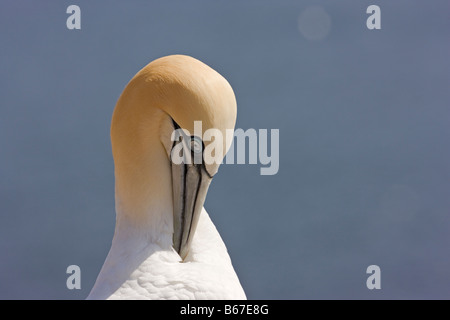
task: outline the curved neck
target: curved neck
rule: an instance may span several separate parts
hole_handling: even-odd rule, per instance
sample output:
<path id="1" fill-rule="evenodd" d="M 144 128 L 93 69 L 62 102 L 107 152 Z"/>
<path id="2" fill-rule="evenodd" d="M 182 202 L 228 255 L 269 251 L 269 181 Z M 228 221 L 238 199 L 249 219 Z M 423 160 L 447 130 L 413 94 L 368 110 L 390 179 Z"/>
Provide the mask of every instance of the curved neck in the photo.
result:
<path id="1" fill-rule="evenodd" d="M 160 137 L 160 126 L 165 122 L 170 121 L 168 115 L 154 106 L 141 86 L 137 88 L 130 83 L 118 101 L 113 116 L 111 128 L 111 138 L 115 169 L 116 224 L 115 239 L 121 235 L 121 228 L 129 229 L 125 236 L 138 238 L 145 237 L 150 241 L 165 246 L 172 246 L 173 222 L 173 207 L 170 163 Z"/>

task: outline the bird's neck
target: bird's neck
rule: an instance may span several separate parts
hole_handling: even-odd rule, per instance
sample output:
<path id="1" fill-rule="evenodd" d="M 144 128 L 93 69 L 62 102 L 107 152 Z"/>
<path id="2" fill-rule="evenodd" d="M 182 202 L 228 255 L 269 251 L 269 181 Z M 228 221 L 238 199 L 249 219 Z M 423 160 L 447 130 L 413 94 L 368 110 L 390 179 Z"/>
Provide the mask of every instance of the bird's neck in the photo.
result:
<path id="1" fill-rule="evenodd" d="M 164 250 L 168 250 L 172 247 L 173 227 L 173 222 L 172 203 L 171 198 L 167 197 L 158 198 L 158 193 L 153 195 L 149 195 L 149 199 L 143 206 L 134 206 L 130 209 L 122 204 L 120 195 L 116 195 L 116 223 L 112 245 L 113 248 L 117 244 L 121 244 L 115 248 L 128 255 L 143 249 L 143 247 L 150 246 Z"/>
<path id="2" fill-rule="evenodd" d="M 163 163 L 154 159 L 153 164 L 135 162 L 137 166 L 141 165 L 140 169 L 135 170 L 135 174 L 116 175 L 116 223 L 112 245 L 105 264 L 125 264 L 131 261 L 140 262 L 156 251 L 172 251 L 173 238 L 173 206 L 170 173 L 165 171 L 165 167 L 157 167 L 155 163 Z"/>
<path id="3" fill-rule="evenodd" d="M 158 159 L 161 157 L 156 153 L 142 159 L 136 159 L 134 164 L 135 170 L 127 170 L 127 174 L 116 173 L 116 190 L 115 194 L 116 204 L 116 224 L 113 244 L 117 242 L 122 244 L 122 250 L 131 250 L 136 251 L 140 249 L 135 246 L 140 245 L 147 245 L 154 244 L 166 249 L 172 247 L 173 225 L 173 208 L 170 166 L 165 164 L 166 158 Z"/>
<path id="4" fill-rule="evenodd" d="M 142 81 L 131 81 L 120 97 L 115 108 L 111 125 L 111 138 L 115 169 L 116 226 L 110 250 L 91 293 L 95 296 L 107 296 L 116 290 L 142 262 L 158 251 L 172 251 L 173 221 L 173 211 L 171 169 L 168 157 L 160 139 L 160 126 L 163 118 L 169 116 L 154 106 L 150 98 L 152 96 L 147 83 Z"/>
<path id="5" fill-rule="evenodd" d="M 93 299 L 103 299 L 109 297 L 129 279 L 133 279 L 133 275 L 142 263 L 150 259 L 160 259 L 161 253 L 164 257 L 168 255 L 173 259 L 181 259 L 174 252 L 172 245 L 173 228 L 172 199 L 161 191 L 167 189 L 164 183 L 160 183 L 160 188 L 156 190 L 147 185 L 141 185 L 134 199 L 142 199 L 134 205 L 128 201 L 124 201 L 121 192 L 121 183 L 131 183 L 126 181 L 116 180 L 116 226 L 110 250 L 89 297 Z M 154 173 L 151 177 L 158 179 L 158 175 Z M 129 193 L 125 194 L 125 198 L 130 197 Z"/>
<path id="6" fill-rule="evenodd" d="M 143 90 L 126 90 L 120 98 L 114 111 L 111 128 L 111 136 L 115 170 L 116 228 L 115 237 L 135 237 L 148 239 L 148 242 L 157 243 L 161 245 L 171 244 L 173 231 L 173 212 L 172 189 L 171 168 L 169 159 L 165 149 L 161 142 L 161 123 L 171 122 L 167 120 L 168 115 L 157 108 L 153 107 L 151 102 L 143 95 L 139 93 Z"/>

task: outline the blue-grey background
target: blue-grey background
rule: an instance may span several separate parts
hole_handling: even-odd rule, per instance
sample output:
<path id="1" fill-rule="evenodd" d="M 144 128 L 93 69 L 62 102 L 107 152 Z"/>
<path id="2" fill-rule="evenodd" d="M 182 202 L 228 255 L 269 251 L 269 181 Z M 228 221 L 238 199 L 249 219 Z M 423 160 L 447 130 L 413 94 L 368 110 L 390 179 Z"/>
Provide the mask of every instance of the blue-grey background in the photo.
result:
<path id="1" fill-rule="evenodd" d="M 110 148 L 109 127 L 115 102 L 132 75 L 153 59 L 173 53 L 189 54 L 205 62 L 224 75 L 235 89 L 238 105 L 237 128 L 280 129 L 280 170 L 276 176 L 260 176 L 259 165 L 223 165 L 212 184 L 205 205 L 228 247 L 237 272 L 249 299 L 384 299 L 450 298 L 450 138 L 450 5 L 448 1 L 226 1 L 76 1 L 0 1 L 0 299 L 83 299 L 88 295 L 109 249 L 115 224 L 113 161 Z M 321 40 L 309 40 L 299 30 L 299 15 L 310 6 L 320 6 L 331 18 L 330 32 Z M 81 31 L 66 29 L 66 8 L 72 3 L 81 7 Z M 72 264 L 80 265 L 82 290 L 66 289 L 66 267 Z M 382 290 L 366 289 L 366 267 L 372 264 L 380 265 Z M 372 4 L 380 5 L 382 30 L 368 30 L 366 8 Z"/>

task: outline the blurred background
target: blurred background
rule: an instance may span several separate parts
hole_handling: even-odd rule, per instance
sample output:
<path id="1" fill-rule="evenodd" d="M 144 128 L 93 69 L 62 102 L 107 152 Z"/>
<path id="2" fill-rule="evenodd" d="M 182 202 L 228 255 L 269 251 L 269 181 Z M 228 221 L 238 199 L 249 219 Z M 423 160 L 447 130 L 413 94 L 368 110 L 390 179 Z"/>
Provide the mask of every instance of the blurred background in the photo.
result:
<path id="1" fill-rule="evenodd" d="M 237 129 L 280 129 L 280 167 L 277 175 L 260 176 L 260 165 L 223 165 L 209 190 L 205 206 L 226 243 L 241 282 L 249 299 L 450 299 L 450 125 L 450 5 L 448 1 L 286 1 L 132 1 L 77 1 L 1 1 L 0 10 L 0 299 L 84 299 L 89 292 L 109 250 L 115 223 L 113 162 L 109 134 L 112 111 L 123 88 L 136 72 L 157 57 L 179 53 L 193 56 L 219 71 L 233 86 L 238 102 Z M 66 8 L 73 3 L 81 7 L 81 30 L 66 29 Z M 66 289 L 66 268 L 73 263 L 81 267 L 81 290 Z M 366 268 L 373 264 L 381 267 L 381 290 L 366 289 Z M 366 8 L 373 3 L 381 7 L 381 30 L 368 30 Z"/>

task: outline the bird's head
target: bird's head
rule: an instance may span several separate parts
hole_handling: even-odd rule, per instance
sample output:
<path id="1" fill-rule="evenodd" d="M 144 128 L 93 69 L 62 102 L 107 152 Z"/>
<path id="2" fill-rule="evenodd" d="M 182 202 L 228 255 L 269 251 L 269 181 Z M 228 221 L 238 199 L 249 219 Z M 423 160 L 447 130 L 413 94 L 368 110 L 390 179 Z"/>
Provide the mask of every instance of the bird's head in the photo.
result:
<path id="1" fill-rule="evenodd" d="M 113 152 L 116 168 L 116 182 L 121 175 L 129 177 L 130 171 L 134 171 L 134 182 L 127 179 L 115 188 L 130 189 L 137 189 L 135 182 L 153 192 L 147 196 L 153 197 L 167 193 L 170 185 L 172 201 L 173 229 L 173 246 L 182 258 L 186 257 L 206 195 L 209 185 L 230 145 L 236 118 L 236 101 L 232 88 L 225 78 L 205 64 L 191 57 L 182 55 L 173 55 L 154 60 L 135 75 L 121 95 L 113 115 L 111 133 Z M 137 195 L 130 194 L 130 190 L 122 190 L 120 194 L 129 193 L 120 201 L 141 201 Z M 151 171 L 145 166 L 152 166 L 157 168 Z M 147 172 L 153 176 L 145 177 Z M 156 179 L 164 181 L 150 181 Z"/>

